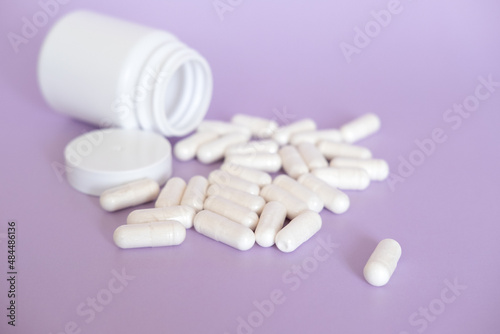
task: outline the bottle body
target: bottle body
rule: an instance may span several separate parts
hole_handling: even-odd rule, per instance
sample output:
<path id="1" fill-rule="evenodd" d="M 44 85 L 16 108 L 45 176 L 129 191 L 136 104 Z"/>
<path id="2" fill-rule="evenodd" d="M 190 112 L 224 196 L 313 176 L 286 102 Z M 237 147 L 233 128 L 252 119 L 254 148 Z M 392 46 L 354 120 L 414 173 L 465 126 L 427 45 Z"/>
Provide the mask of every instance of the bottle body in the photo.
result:
<path id="1" fill-rule="evenodd" d="M 137 128 L 154 131 L 169 136 L 181 136 L 190 132 L 199 124 L 207 112 L 212 93 L 212 77 L 209 65 L 204 58 L 195 51 L 178 41 L 176 37 L 164 31 L 146 27 L 86 11 L 77 11 L 62 18 L 52 29 L 44 41 L 40 55 L 38 67 L 38 75 L 40 88 L 45 99 L 51 107 L 60 112 L 101 127 Z"/>

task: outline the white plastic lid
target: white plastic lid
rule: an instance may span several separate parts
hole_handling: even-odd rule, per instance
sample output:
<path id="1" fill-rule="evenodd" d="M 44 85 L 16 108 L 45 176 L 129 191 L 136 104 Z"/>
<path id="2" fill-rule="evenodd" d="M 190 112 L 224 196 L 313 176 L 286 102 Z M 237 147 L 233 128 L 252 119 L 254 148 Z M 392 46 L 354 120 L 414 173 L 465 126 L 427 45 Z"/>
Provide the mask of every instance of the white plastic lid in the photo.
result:
<path id="1" fill-rule="evenodd" d="M 125 183 L 144 178 L 149 178 L 155 180 L 161 185 L 172 175 L 172 165 L 171 146 L 168 140 L 156 133 L 132 129 L 102 129 L 89 132 L 74 139 L 65 148 L 66 173 L 68 181 L 75 189 L 86 194 L 99 196 L 105 190 Z"/>

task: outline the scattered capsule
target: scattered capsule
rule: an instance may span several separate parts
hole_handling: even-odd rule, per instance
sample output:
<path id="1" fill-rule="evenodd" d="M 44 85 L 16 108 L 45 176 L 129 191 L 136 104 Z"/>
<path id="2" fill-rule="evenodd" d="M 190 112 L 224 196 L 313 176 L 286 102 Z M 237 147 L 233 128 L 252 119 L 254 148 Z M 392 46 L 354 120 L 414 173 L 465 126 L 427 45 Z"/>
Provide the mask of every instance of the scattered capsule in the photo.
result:
<path id="1" fill-rule="evenodd" d="M 199 176 L 193 176 L 189 181 L 184 192 L 183 196 L 181 200 L 181 205 L 186 205 L 191 207 L 198 211 L 202 210 L 204 201 L 206 196 L 206 191 L 208 187 L 208 181 L 205 177 L 197 175 Z"/>
<path id="2" fill-rule="evenodd" d="M 311 174 L 306 174 L 299 177 L 298 181 L 319 196 L 323 201 L 324 205 L 327 209 L 337 214 L 341 214 L 347 211 L 350 205 L 350 200 L 348 196 L 343 192 L 336 188 L 331 186 L 322 180 Z"/>
<path id="3" fill-rule="evenodd" d="M 229 173 L 233 175 L 256 184 L 262 186 L 272 183 L 272 177 L 266 172 L 256 169 L 246 167 L 234 164 L 229 163 L 225 163 L 221 165 L 220 169 Z"/>
<path id="4" fill-rule="evenodd" d="M 287 211 L 287 218 L 292 219 L 301 213 L 308 210 L 308 207 L 306 203 L 296 197 L 288 191 L 275 184 L 271 184 L 262 188 L 261 192 L 261 196 L 267 201 L 278 201 L 282 203 L 286 207 Z"/>
<path id="5" fill-rule="evenodd" d="M 205 201 L 204 205 L 204 209 L 212 211 L 240 224 L 254 230 L 257 225 L 259 218 L 257 214 L 251 210 L 232 201 L 224 198 L 220 196 L 209 196 Z"/>
<path id="6" fill-rule="evenodd" d="M 250 135 L 242 133 L 230 133 L 211 141 L 205 143 L 200 146 L 196 154 L 198 160 L 203 163 L 208 164 L 212 163 L 223 158 L 226 150 L 230 145 L 247 142 L 250 138 Z"/>
<path id="7" fill-rule="evenodd" d="M 364 169 L 358 168 L 340 168 L 329 167 L 325 168 L 319 168 L 312 171 L 311 173 L 320 179 L 324 181 L 330 185 L 341 189 L 350 190 L 364 190 L 369 186 L 370 182 L 370 177 Z"/>
<path id="8" fill-rule="evenodd" d="M 135 181 L 111 188 L 103 192 L 100 197 L 100 204 L 103 209 L 110 212 L 146 203 L 156 199 L 160 190 L 158 183 L 150 179 L 143 179 Z"/>
<path id="9" fill-rule="evenodd" d="M 231 121 L 232 123 L 244 126 L 250 129 L 252 135 L 258 138 L 270 138 L 275 131 L 278 127 L 278 124 L 274 121 L 259 117 L 252 116 L 241 114 L 237 114 L 232 117 Z"/>
<path id="10" fill-rule="evenodd" d="M 205 143 L 209 142 L 216 139 L 219 135 L 214 132 L 197 132 L 192 135 L 176 143 L 174 147 L 174 153 L 177 159 L 181 161 L 185 161 L 190 160 L 195 158 L 197 152 L 199 147 Z"/>
<path id="11" fill-rule="evenodd" d="M 197 232 L 210 238 L 216 241 L 218 241 L 242 251 L 252 248 L 255 243 L 255 234 L 251 229 L 209 210 L 202 210 L 194 217 L 194 227 Z"/>
<path id="12" fill-rule="evenodd" d="M 309 168 L 308 167 L 299 153 L 295 147 L 290 145 L 282 147 L 279 152 L 282 160 L 282 166 L 284 171 L 293 178 L 297 178 L 301 175 L 305 174 L 309 172 Z"/>
<path id="13" fill-rule="evenodd" d="M 388 177 L 389 173 L 389 167 L 386 161 L 381 159 L 360 159 L 340 158 L 336 158 L 330 161 L 330 167 L 337 167 L 344 168 L 342 167 L 357 168 L 361 168 L 365 170 L 368 174 L 371 180 L 382 181 Z"/>
<path id="14" fill-rule="evenodd" d="M 162 221 L 172 220 L 177 221 L 183 225 L 186 229 L 191 228 L 193 224 L 193 220 L 196 213 L 195 209 L 189 206 L 182 205 L 180 206 L 175 206 L 156 208 L 135 210 L 130 213 L 127 217 L 127 224 L 141 224 Z"/>
<path id="15" fill-rule="evenodd" d="M 186 182 L 182 178 L 176 177 L 172 177 L 174 178 L 169 179 L 164 187 L 161 191 L 155 203 L 155 208 L 162 207 L 175 206 L 180 205 L 180 203 L 186 187 Z"/>
<path id="16" fill-rule="evenodd" d="M 256 213 L 260 214 L 266 202 L 261 196 L 255 195 L 234 188 L 218 185 L 220 184 L 212 184 L 207 191 L 207 196 L 220 196 L 247 208 Z"/>
<path id="17" fill-rule="evenodd" d="M 219 135 L 225 135 L 231 133 L 242 133 L 251 134 L 249 129 L 247 127 L 227 122 L 214 120 L 205 120 L 200 123 L 197 129 L 198 132 L 213 132 Z"/>
<path id="18" fill-rule="evenodd" d="M 380 241 L 368 260 L 363 271 L 366 281 L 373 286 L 382 286 L 387 284 L 395 270 L 402 253 L 401 247 L 398 242 L 392 239 L 385 239 Z"/>
<path id="19" fill-rule="evenodd" d="M 381 126 L 381 122 L 378 116 L 372 113 L 367 113 L 349 122 L 341 127 L 340 130 L 344 141 L 348 143 L 352 143 L 360 140 L 365 138 L 379 130 Z"/>
<path id="20" fill-rule="evenodd" d="M 241 144 L 232 145 L 226 149 L 225 155 L 234 154 L 244 154 L 267 153 L 277 153 L 279 148 L 279 144 L 273 140 L 261 140 L 257 141 L 251 141 L 247 143 Z"/>
<path id="21" fill-rule="evenodd" d="M 279 154 L 273 153 L 257 153 L 252 155 L 240 154 L 236 154 L 226 155 L 224 162 L 226 163 L 238 165 L 259 170 L 267 172 L 276 172 L 280 170 L 282 166 L 282 160 Z"/>
<path id="22" fill-rule="evenodd" d="M 310 211 L 320 212 L 324 208 L 324 203 L 322 199 L 315 193 L 308 188 L 289 176 L 283 174 L 276 177 L 273 182 L 275 184 L 290 192 L 293 195 L 306 203 Z"/>
<path id="23" fill-rule="evenodd" d="M 319 231 L 322 225 L 322 221 L 321 217 L 318 213 L 311 211 L 307 211 L 302 213 L 292 220 L 282 229 L 277 234 L 275 239 L 276 247 L 283 252 L 291 252 L 293 251 Z"/>
<path id="24" fill-rule="evenodd" d="M 337 157 L 344 157 L 362 159 L 368 159 L 372 157 L 371 151 L 367 148 L 350 144 L 329 142 L 330 141 L 321 141 L 318 145 L 319 150 L 326 158 L 331 159 Z"/>
<path id="25" fill-rule="evenodd" d="M 275 244 L 275 238 L 278 232 L 282 229 L 287 213 L 286 207 L 281 203 L 277 201 L 269 201 L 265 206 L 261 214 L 255 233 L 256 242 L 263 247 L 269 247 Z"/>
<path id="26" fill-rule="evenodd" d="M 117 246 L 124 249 L 133 248 L 150 247 L 171 246 L 180 244 L 185 240 L 186 234 L 186 230 L 178 221 L 162 221 L 143 224 L 129 225 L 124 225 L 120 226 L 114 231 L 113 238 L 114 241 Z"/>
<path id="27" fill-rule="evenodd" d="M 302 119 L 304 120 L 297 121 L 292 123 L 278 128 L 274 133 L 272 138 L 281 145 L 285 145 L 289 143 L 290 138 L 293 134 L 306 131 L 316 130 L 316 123 L 311 119 Z"/>
<path id="28" fill-rule="evenodd" d="M 297 146 L 297 149 L 302 158 L 310 170 L 317 168 L 322 168 L 328 166 L 328 162 L 324 156 L 318 148 L 314 144 L 310 143 L 302 143 Z"/>
<path id="29" fill-rule="evenodd" d="M 291 145 L 296 145 L 307 142 L 308 143 L 315 144 L 322 140 L 334 142 L 343 142 L 342 136 L 339 130 L 335 129 L 325 129 L 327 130 L 322 130 L 306 131 L 293 134 L 290 140 Z"/>
<path id="30" fill-rule="evenodd" d="M 209 175 L 209 182 L 212 184 L 217 184 L 234 188 L 254 195 L 258 195 L 260 191 L 260 187 L 256 184 L 252 182 L 243 179 L 237 176 L 231 174 L 225 171 L 219 170 L 213 170 Z"/>

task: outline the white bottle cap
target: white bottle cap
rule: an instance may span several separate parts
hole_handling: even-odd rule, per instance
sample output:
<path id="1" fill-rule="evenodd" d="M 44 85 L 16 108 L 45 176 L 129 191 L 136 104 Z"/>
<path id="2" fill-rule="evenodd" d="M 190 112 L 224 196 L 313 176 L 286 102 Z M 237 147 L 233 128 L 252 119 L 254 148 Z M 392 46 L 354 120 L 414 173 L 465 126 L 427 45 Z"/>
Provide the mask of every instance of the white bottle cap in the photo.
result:
<path id="1" fill-rule="evenodd" d="M 162 185 L 172 175 L 172 165 L 171 146 L 168 140 L 156 133 L 131 129 L 102 129 L 89 132 L 74 139 L 67 145 L 64 152 L 66 165 L 68 182 L 77 190 L 84 193 L 98 196 L 105 190 L 125 183 L 144 178 L 150 178 Z"/>

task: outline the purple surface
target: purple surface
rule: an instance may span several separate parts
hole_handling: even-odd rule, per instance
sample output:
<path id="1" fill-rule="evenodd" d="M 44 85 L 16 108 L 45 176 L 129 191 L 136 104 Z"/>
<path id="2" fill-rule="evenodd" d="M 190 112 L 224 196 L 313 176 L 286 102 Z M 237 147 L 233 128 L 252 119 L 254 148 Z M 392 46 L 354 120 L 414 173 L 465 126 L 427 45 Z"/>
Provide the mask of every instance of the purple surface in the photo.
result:
<path id="1" fill-rule="evenodd" d="M 471 103 L 481 76 L 500 83 L 500 48 L 498 42 L 500 3 L 483 0 L 402 1 L 399 13 L 347 62 L 340 48 L 342 42 L 353 44 L 355 29 L 373 20 L 371 12 L 386 8 L 392 1 L 325 2 L 245 1 L 224 13 L 222 21 L 213 6 L 213 1 L 91 1 L 65 3 L 16 54 L 6 38 L 10 32 L 20 34 L 24 17 L 30 18 L 42 9 L 37 1 L 5 2 L 0 3 L 0 92 L 3 114 L 0 130 L 2 153 L 0 184 L 0 333 L 358 333 L 500 333 L 498 310 L 500 303 L 500 204 L 498 129 L 500 122 L 500 84 L 466 117 L 446 113 L 456 104 Z M 342 216 L 323 211 L 324 227 L 315 237 L 290 255 L 257 246 L 243 253 L 188 230 L 185 244 L 171 248 L 120 250 L 112 242 L 113 229 L 124 223 L 129 210 L 109 214 L 99 208 L 98 199 L 76 192 L 52 170 L 54 162 L 62 163 L 65 143 L 93 127 L 54 113 L 42 100 L 36 82 L 36 60 L 43 38 L 54 21 L 65 13 L 82 7 L 168 30 L 208 58 L 214 72 L 215 90 L 208 118 L 227 120 L 237 112 L 290 121 L 310 116 L 323 128 L 336 127 L 356 116 L 369 111 L 379 114 L 384 125 L 380 133 L 362 142 L 378 157 L 387 159 L 395 175 L 402 174 L 398 183 L 374 182 L 365 192 L 349 192 L 352 208 Z M 392 280 L 383 288 L 370 287 L 363 279 L 362 268 L 378 241 L 391 236 L 402 244 L 403 254 Z M 17 327 L 7 326 L 7 220 L 17 220 Z M 198 173 L 206 176 L 215 167 L 192 162 L 174 164 L 174 175 L 186 178 Z M 441 141 L 425 156 L 415 141 L 427 141 L 441 128 Z M 88 304 L 94 297 L 106 304 L 91 317 Z M 121 271 L 134 278 L 123 286 L 112 278 Z M 336 245 L 330 254 L 317 249 L 329 239 Z M 273 298 L 277 303 L 262 312 L 256 304 Z M 418 165 L 404 171 L 401 158 Z M 242 319 L 249 323 L 239 328 Z M 447 286 L 458 284 L 454 291 Z"/>

